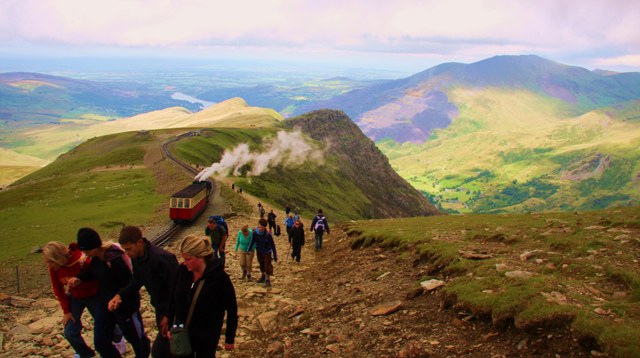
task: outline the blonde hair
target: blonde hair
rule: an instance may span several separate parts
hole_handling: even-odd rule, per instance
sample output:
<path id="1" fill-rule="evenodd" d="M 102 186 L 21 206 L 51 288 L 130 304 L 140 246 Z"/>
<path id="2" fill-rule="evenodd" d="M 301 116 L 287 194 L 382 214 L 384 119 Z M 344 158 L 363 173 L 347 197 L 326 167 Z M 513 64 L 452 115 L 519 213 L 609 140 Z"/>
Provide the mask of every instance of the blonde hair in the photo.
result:
<path id="1" fill-rule="evenodd" d="M 65 266 L 69 259 L 69 255 L 68 250 L 66 246 L 60 242 L 56 241 L 51 241 L 43 246 L 42 250 L 42 254 L 45 260 L 51 261 L 61 266 Z"/>
<path id="2" fill-rule="evenodd" d="M 209 237 L 205 236 L 199 236 L 195 234 L 189 234 L 182 240 L 179 246 L 179 249 L 181 253 L 193 256 L 199 258 L 204 258 L 210 256 L 214 254 Z"/>

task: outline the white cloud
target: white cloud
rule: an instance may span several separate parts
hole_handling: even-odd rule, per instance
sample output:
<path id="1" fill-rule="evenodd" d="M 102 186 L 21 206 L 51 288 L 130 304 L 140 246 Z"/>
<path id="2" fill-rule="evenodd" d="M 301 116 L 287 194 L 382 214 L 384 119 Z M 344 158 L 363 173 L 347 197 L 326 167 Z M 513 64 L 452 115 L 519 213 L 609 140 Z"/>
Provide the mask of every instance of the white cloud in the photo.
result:
<path id="1" fill-rule="evenodd" d="M 608 57 L 597 52 L 617 50 L 613 57 L 639 51 L 640 35 L 636 25 L 640 22 L 640 6 L 636 1 L 620 0 L 544 0 L 536 1 L 480 0 L 465 1 L 415 0 L 329 0 L 325 1 L 305 0 L 223 0 L 3 0 L 0 4 L 0 46 L 28 44 L 36 46 L 62 45 L 71 46 L 97 46 L 168 49 L 264 48 L 279 51 L 345 51 L 442 56 L 451 60 L 466 59 L 477 54 L 474 60 L 497 54 L 527 53 L 574 58 L 589 56 Z"/>

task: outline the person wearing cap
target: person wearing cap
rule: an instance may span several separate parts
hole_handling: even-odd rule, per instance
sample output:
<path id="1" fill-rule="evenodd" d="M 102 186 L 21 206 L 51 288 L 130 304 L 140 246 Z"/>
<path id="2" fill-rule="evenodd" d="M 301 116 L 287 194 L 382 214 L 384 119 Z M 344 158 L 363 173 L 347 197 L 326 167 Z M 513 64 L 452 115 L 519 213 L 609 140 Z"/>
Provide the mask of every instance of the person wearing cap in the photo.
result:
<path id="1" fill-rule="evenodd" d="M 214 357 L 226 313 L 225 350 L 231 350 L 235 348 L 234 342 L 238 323 L 237 304 L 235 290 L 230 278 L 224 270 L 222 260 L 214 257 L 214 251 L 208 237 L 189 234 L 179 243 L 179 249 L 183 262 L 178 268 L 174 292 L 170 307 L 170 313 L 174 320 L 174 325 L 184 325 L 188 330 L 192 349 L 195 357 Z M 197 289 L 203 280 L 202 287 L 194 303 L 194 310 L 187 328 L 186 319 Z"/>
<path id="2" fill-rule="evenodd" d="M 141 230 L 135 226 L 126 226 L 121 230 L 118 241 L 132 261 L 133 275 L 128 284 L 120 289 L 118 293 L 109 301 L 109 311 L 115 311 L 122 304 L 122 297 L 134 297 L 134 293 L 138 292 L 143 285 L 149 294 L 151 304 L 155 310 L 156 322 L 158 330 L 158 334 L 152 346 L 151 351 L 153 357 L 171 357 L 167 333 L 170 326 L 172 317 L 167 316 L 172 287 L 178 267 L 178 262 L 174 254 L 156 246 L 144 237 Z"/>
<path id="3" fill-rule="evenodd" d="M 108 310 L 108 302 L 117 294 L 120 289 L 128 284 L 132 277 L 131 262 L 122 249 L 118 245 L 108 242 L 103 244 L 98 233 L 90 228 L 80 228 L 77 237 L 78 248 L 91 258 L 89 269 L 68 280 L 68 287 L 77 287 L 80 283 L 96 279 L 100 282 L 97 297 L 97 302 L 94 309 L 94 344 L 96 349 L 102 357 L 120 357 L 120 353 L 111 343 L 111 338 L 115 326 L 118 325 L 122 331 L 125 338 L 131 345 L 137 357 L 148 357 L 150 353 L 150 342 L 145 333 L 139 309 L 140 305 L 140 297 L 137 291 L 127 296 L 122 298 L 122 303 L 114 312 Z"/>
<path id="4" fill-rule="evenodd" d="M 261 218 L 258 223 L 258 227 L 255 228 L 252 235 L 252 239 L 248 249 L 250 252 L 255 246 L 256 250 L 260 269 L 262 273 L 261 277 L 257 281 L 257 283 L 265 283 L 266 286 L 271 286 L 270 277 L 273 273 L 272 256 L 273 254 L 273 260 L 277 262 L 277 253 L 275 244 L 272 235 L 267 229 L 267 219 Z"/>
<path id="5" fill-rule="evenodd" d="M 225 247 L 228 234 L 224 227 L 222 225 L 218 224 L 214 217 L 210 216 L 208 219 L 208 223 L 205 229 L 205 233 L 210 239 L 214 253 L 215 257 L 219 257 L 222 261 L 224 266 L 225 258 Z"/>
<path id="6" fill-rule="evenodd" d="M 243 272 L 242 277 L 243 281 L 246 277 L 247 281 L 251 281 L 252 264 L 255 250 L 249 250 L 249 246 L 251 242 L 252 236 L 252 230 L 248 228 L 248 225 L 244 225 L 238 232 L 236 241 L 235 250 L 237 253 L 239 249 L 241 251 L 238 255 L 241 268 Z"/>

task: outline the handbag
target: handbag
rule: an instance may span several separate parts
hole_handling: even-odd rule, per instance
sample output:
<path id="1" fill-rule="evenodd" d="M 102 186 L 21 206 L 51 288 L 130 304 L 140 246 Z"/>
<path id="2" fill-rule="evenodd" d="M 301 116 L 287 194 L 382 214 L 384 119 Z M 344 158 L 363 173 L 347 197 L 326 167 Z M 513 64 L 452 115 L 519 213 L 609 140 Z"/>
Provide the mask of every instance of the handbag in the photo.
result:
<path id="1" fill-rule="evenodd" d="M 173 356 L 188 356 L 193 353 L 188 329 L 189 324 L 192 317 L 196 302 L 205 280 L 201 280 L 199 283 L 191 303 L 187 318 L 184 326 L 171 328 L 170 351 Z"/>

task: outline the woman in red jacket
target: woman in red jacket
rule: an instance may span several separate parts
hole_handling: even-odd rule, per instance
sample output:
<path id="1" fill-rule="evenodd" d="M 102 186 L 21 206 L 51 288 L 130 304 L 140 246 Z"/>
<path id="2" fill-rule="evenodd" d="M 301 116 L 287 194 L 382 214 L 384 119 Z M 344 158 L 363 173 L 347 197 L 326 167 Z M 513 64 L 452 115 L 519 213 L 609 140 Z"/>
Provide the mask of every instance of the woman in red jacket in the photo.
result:
<path id="1" fill-rule="evenodd" d="M 70 288 L 68 293 L 65 289 L 68 280 L 88 268 L 88 260 L 78 248 L 76 243 L 72 243 L 67 247 L 56 241 L 52 241 L 43 246 L 42 253 L 48 267 L 54 293 L 62 308 L 63 314 L 64 335 L 79 357 L 95 357 L 95 351 L 87 345 L 81 334 L 82 327 L 81 316 L 86 307 L 92 315 L 95 302 L 95 297 L 98 290 L 98 280 L 84 282 L 78 286 Z"/>

